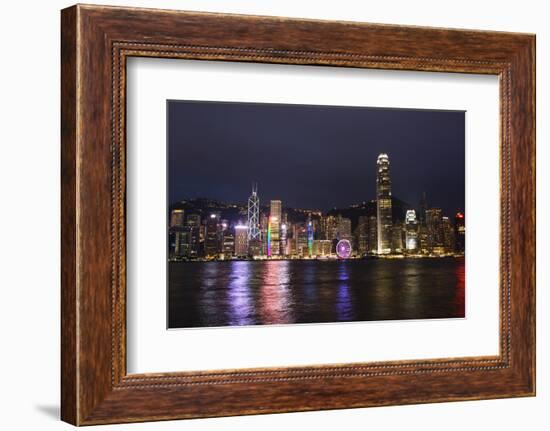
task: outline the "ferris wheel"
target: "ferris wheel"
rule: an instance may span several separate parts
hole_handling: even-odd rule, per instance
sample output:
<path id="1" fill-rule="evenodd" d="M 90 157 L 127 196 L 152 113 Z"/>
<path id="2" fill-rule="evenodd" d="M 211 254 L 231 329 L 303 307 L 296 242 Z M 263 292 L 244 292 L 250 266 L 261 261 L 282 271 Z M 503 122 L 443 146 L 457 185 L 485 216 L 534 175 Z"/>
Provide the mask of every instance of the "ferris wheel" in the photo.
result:
<path id="1" fill-rule="evenodd" d="M 336 248 L 336 252 L 337 256 L 341 259 L 347 259 L 351 257 L 352 249 L 350 241 L 346 239 L 342 239 L 337 243 Z"/>

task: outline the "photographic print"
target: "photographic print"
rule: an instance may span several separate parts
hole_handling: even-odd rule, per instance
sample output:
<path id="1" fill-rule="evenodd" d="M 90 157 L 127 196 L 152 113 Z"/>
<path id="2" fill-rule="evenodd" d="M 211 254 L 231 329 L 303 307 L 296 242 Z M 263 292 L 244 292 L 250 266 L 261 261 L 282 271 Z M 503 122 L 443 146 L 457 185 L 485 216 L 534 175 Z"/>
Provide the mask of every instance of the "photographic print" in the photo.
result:
<path id="1" fill-rule="evenodd" d="M 365 107 L 168 100 L 167 105 L 167 164 L 168 168 L 167 249 L 168 329 L 186 328 L 353 322 L 465 317 L 465 111 Z"/>

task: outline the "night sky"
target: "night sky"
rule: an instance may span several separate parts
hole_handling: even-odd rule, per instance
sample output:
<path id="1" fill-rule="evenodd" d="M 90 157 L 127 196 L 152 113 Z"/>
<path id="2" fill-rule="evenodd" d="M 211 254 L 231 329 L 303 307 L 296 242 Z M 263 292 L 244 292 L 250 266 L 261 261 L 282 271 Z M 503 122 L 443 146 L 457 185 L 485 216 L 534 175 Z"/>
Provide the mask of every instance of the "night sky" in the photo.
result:
<path id="1" fill-rule="evenodd" d="M 393 195 L 417 208 L 423 190 L 427 195 L 428 205 L 443 208 L 444 214 L 451 215 L 458 209 L 463 210 L 465 197 L 465 112 L 458 111 L 423 110 L 268 104 L 168 101 L 168 175 L 169 203 L 201 197 L 236 203 L 246 203 L 253 181 L 258 182 L 261 205 L 272 199 L 281 199 L 284 207 L 327 210 L 334 207 L 343 208 L 376 197 L 376 160 L 379 153 L 387 152 L 390 162 Z"/>

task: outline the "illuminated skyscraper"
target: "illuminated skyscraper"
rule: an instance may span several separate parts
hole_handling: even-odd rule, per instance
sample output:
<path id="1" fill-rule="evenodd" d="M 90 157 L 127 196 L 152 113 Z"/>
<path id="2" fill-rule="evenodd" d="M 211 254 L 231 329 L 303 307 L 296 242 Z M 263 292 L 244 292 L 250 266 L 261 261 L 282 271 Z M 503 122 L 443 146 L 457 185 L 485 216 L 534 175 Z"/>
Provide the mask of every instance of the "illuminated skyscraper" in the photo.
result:
<path id="1" fill-rule="evenodd" d="M 324 217 L 322 221 L 322 227 L 323 235 L 324 239 L 331 240 L 336 240 L 338 231 L 337 222 L 337 217 L 333 215 L 329 215 Z"/>
<path id="2" fill-rule="evenodd" d="M 309 256 L 313 256 L 313 249 L 314 233 L 313 224 L 311 218 L 312 217 L 308 217 L 307 224 L 307 236 L 308 252 Z"/>
<path id="3" fill-rule="evenodd" d="M 261 212 L 260 215 L 260 226 L 261 238 L 263 239 L 260 244 L 260 253 L 254 253 L 251 249 L 251 254 L 254 255 L 260 254 L 261 255 L 268 256 L 268 237 L 269 219 L 269 215 Z"/>
<path id="4" fill-rule="evenodd" d="M 371 254 L 376 254 L 378 250 L 377 241 L 378 236 L 377 235 L 377 217 L 374 215 L 369 216 L 368 235 L 368 252 Z"/>
<path id="5" fill-rule="evenodd" d="M 356 248 L 359 254 L 363 255 L 368 252 L 368 233 L 369 225 L 368 220 L 369 220 L 368 216 L 363 215 L 358 217 L 358 224 L 355 231 L 355 238 Z"/>
<path id="6" fill-rule="evenodd" d="M 184 210 L 182 209 L 173 209 L 171 212 L 170 222 L 170 226 L 171 228 L 176 227 L 183 227 L 184 223 Z"/>
<path id="7" fill-rule="evenodd" d="M 257 184 L 253 184 L 252 189 L 252 193 L 248 199 L 248 213 L 247 211 L 248 218 L 247 222 L 248 228 L 247 232 L 249 241 L 261 241 L 260 220 L 260 202 L 259 197 L 257 193 Z"/>
<path id="8" fill-rule="evenodd" d="M 392 237 L 392 209 L 391 190 L 390 167 L 389 159 L 387 154 L 383 153 L 378 156 L 377 163 L 377 234 L 378 254 L 387 254 L 391 253 Z"/>
<path id="9" fill-rule="evenodd" d="M 200 215 L 196 214 L 189 214 L 187 217 L 187 226 L 189 230 L 189 234 L 190 236 L 189 240 L 190 248 L 189 253 L 190 257 L 196 257 L 199 255 L 200 247 L 200 228 L 201 222 Z"/>
<path id="10" fill-rule="evenodd" d="M 351 241 L 353 237 L 352 238 L 351 227 L 351 221 L 349 218 L 345 218 L 340 215 L 337 218 L 337 239 L 340 240 L 345 239 L 349 241 Z"/>
<path id="11" fill-rule="evenodd" d="M 404 231 L 401 221 L 398 221 L 392 225 L 392 251 L 396 253 L 402 253 L 403 249 Z"/>
<path id="12" fill-rule="evenodd" d="M 463 212 L 457 212 L 455 216 L 455 248 L 457 252 L 462 253 L 465 251 L 465 217 Z"/>
<path id="13" fill-rule="evenodd" d="M 248 253 L 248 226 L 239 224 L 235 226 L 235 245 L 234 252 L 235 256 L 240 257 L 246 257 Z"/>
<path id="14" fill-rule="evenodd" d="M 280 243 L 280 254 L 283 255 L 287 255 L 288 253 L 288 239 L 287 241 L 288 235 L 288 226 L 284 221 L 281 225 L 281 229 L 280 234 L 281 234 Z"/>
<path id="15" fill-rule="evenodd" d="M 326 257 L 331 255 L 332 241 L 330 240 L 315 240 L 313 241 L 312 250 L 313 256 L 320 257 Z"/>
<path id="16" fill-rule="evenodd" d="M 405 223 L 406 239 L 405 241 L 406 245 L 405 247 L 407 252 L 415 252 L 419 249 L 419 245 L 418 234 L 419 236 L 418 228 L 418 224 L 415 210 L 411 209 L 406 211 Z"/>
<path id="17" fill-rule="evenodd" d="M 428 209 L 427 202 L 426 192 L 423 192 L 422 195 L 420 202 L 420 211 L 418 217 L 418 218 L 420 225 L 425 226 L 426 224 L 426 210 Z"/>
<path id="18" fill-rule="evenodd" d="M 280 200 L 271 200 L 270 205 L 270 212 L 268 230 L 268 256 L 276 256 L 280 254 L 280 231 L 282 210 L 282 204 Z"/>
<path id="19" fill-rule="evenodd" d="M 455 240 L 454 229 L 451 222 L 449 218 L 444 216 L 442 219 L 442 225 L 443 241 L 445 253 L 450 253 L 454 252 L 455 246 Z"/>
<path id="20" fill-rule="evenodd" d="M 234 254 L 236 245 L 235 240 L 235 236 L 232 231 L 232 230 L 228 228 L 224 228 L 221 233 L 221 252 L 223 256 L 223 259 L 230 259 Z"/>
<path id="21" fill-rule="evenodd" d="M 433 254 L 444 254 L 444 232 L 442 220 L 442 210 L 439 208 L 431 208 L 426 210 L 426 217 L 428 248 L 429 252 Z"/>
<path id="22" fill-rule="evenodd" d="M 220 247 L 219 248 L 220 220 L 220 213 L 213 213 L 208 216 L 206 222 L 205 245 L 205 253 L 207 257 L 215 257 L 218 255 Z"/>

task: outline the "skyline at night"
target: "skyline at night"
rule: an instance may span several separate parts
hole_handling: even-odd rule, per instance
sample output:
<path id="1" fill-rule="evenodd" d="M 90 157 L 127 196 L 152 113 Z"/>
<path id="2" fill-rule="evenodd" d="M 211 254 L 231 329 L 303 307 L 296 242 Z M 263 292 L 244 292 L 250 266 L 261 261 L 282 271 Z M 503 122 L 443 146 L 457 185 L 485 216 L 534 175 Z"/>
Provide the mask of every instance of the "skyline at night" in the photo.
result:
<path id="1" fill-rule="evenodd" d="M 168 328 L 211 327 L 407 319 L 464 318 L 466 233 L 465 192 L 465 112 L 351 107 L 238 103 L 167 101 L 168 123 L 168 197 L 166 241 L 168 266 Z"/>
<path id="2" fill-rule="evenodd" d="M 252 181 L 261 184 L 263 202 L 279 198 L 288 206 L 326 211 L 376 199 L 376 157 L 382 152 L 388 154 L 392 162 L 392 194 L 411 206 L 417 207 L 424 191 L 428 197 L 429 203 L 439 207 L 448 215 L 464 209 L 465 181 L 464 111 L 448 111 L 268 104 L 168 101 L 168 199 L 171 204 L 186 199 L 206 198 L 245 204 Z"/>
<path id="3" fill-rule="evenodd" d="M 327 212 L 309 209 L 284 207 L 281 199 L 271 200 L 263 204 L 258 183 L 252 183 L 251 192 L 246 205 L 203 198 L 184 200 L 169 208 L 168 245 L 169 259 L 173 261 L 206 260 L 279 259 L 362 259 L 368 257 L 424 257 L 463 256 L 465 249 L 465 214 L 459 210 L 454 216 L 454 220 L 436 206 L 428 206 L 425 194 L 417 209 L 392 196 L 392 173 L 390 159 L 386 153 L 379 153 L 376 163 L 376 179 L 377 199 L 344 209 L 333 209 Z"/>

